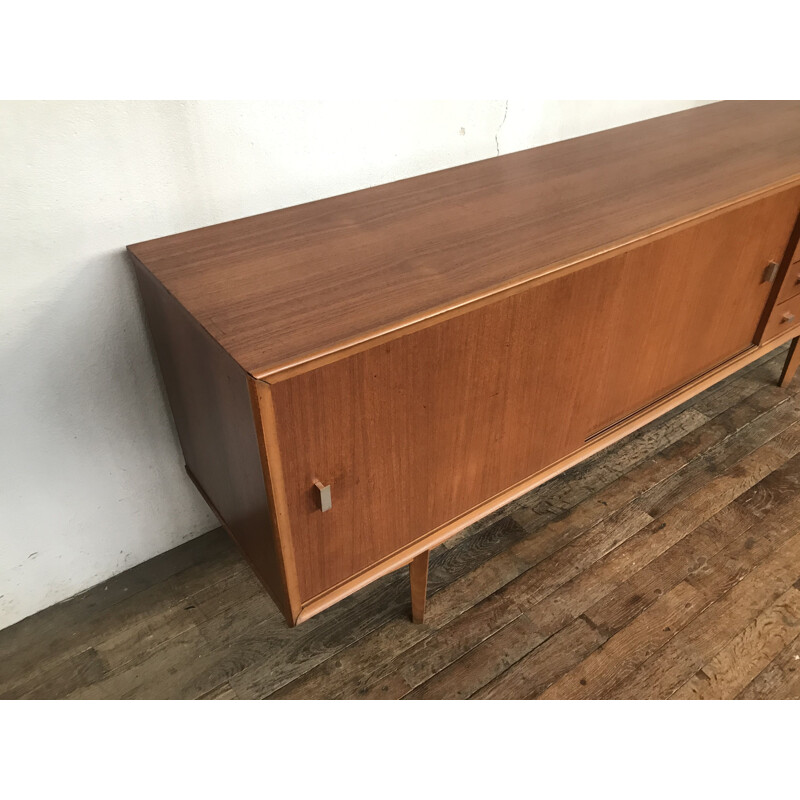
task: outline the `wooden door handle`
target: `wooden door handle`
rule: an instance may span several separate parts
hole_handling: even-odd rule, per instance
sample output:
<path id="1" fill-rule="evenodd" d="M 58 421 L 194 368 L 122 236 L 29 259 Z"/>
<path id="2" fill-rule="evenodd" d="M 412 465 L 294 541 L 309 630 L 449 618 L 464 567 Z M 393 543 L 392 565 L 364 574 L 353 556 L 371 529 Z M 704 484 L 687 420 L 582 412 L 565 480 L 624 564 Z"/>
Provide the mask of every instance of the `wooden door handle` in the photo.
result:
<path id="1" fill-rule="evenodd" d="M 788 323 L 792 322 L 795 318 L 795 317 L 794 313 L 788 311 L 783 314 L 782 319 L 782 323 Z"/>

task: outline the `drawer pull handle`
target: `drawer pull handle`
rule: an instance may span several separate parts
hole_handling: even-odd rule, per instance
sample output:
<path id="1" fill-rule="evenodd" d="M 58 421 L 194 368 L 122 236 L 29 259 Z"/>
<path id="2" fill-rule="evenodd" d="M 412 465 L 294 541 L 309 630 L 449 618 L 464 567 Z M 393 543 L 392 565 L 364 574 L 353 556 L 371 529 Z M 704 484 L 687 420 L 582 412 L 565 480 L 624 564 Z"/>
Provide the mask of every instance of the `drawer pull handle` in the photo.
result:
<path id="1" fill-rule="evenodd" d="M 792 322 L 795 318 L 795 317 L 794 313 L 790 312 L 785 312 L 782 317 L 781 323 L 788 323 Z"/>
<path id="2" fill-rule="evenodd" d="M 319 495 L 319 503 L 321 511 L 325 512 L 331 509 L 332 505 L 331 494 L 331 485 L 323 485 L 319 480 L 315 480 L 314 485 L 318 491 Z"/>
<path id="3" fill-rule="evenodd" d="M 762 283 L 772 283 L 775 279 L 778 272 L 779 264 L 774 261 L 770 261 L 766 267 L 763 274 L 762 279 Z"/>
<path id="4" fill-rule="evenodd" d="M 795 285 L 800 285 L 800 273 L 798 273 L 798 274 L 796 277 Z"/>

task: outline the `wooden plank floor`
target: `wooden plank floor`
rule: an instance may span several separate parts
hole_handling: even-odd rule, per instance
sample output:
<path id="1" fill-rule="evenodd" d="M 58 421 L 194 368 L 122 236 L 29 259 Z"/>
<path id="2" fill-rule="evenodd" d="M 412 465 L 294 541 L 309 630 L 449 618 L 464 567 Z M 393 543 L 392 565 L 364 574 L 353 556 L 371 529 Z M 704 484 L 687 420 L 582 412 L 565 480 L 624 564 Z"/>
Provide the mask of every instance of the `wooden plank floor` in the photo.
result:
<path id="1" fill-rule="evenodd" d="M 424 626 L 410 623 L 407 569 L 386 577 L 295 629 L 289 630 L 223 532 L 212 532 L 0 632 L 0 698 L 800 698 L 800 377 L 783 390 L 775 385 L 786 353 L 783 348 L 467 530 L 431 554 L 428 615 Z"/>

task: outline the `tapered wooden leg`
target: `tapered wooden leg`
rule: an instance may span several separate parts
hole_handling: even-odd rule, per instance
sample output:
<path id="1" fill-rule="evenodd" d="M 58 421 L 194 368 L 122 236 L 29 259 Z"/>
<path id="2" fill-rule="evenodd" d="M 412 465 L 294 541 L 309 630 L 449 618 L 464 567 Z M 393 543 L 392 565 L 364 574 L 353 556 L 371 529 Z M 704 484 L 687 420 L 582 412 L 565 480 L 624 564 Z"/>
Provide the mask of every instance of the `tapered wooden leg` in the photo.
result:
<path id="1" fill-rule="evenodd" d="M 800 365 L 800 337 L 796 337 L 792 341 L 784 367 L 779 382 L 779 386 L 784 387 L 790 383 Z"/>
<path id="2" fill-rule="evenodd" d="M 412 609 L 412 619 L 414 623 L 423 623 L 425 611 L 428 573 L 429 559 L 429 551 L 425 551 L 414 559 L 410 564 L 410 578 Z"/>

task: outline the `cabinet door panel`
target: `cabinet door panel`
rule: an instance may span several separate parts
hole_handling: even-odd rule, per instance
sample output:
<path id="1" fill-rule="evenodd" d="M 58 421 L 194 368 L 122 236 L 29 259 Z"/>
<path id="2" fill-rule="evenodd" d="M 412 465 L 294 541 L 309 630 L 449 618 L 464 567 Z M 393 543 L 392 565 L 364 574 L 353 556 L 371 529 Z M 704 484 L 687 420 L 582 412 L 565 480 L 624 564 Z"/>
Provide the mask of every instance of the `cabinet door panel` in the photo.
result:
<path id="1" fill-rule="evenodd" d="M 620 255 L 274 385 L 272 389 L 289 515 L 302 600 L 314 597 L 581 447 L 593 434 L 750 346 L 771 285 L 760 283 L 766 263 L 780 259 L 800 204 L 800 190 L 793 190 L 739 208 Z M 332 509 L 321 512 L 314 481 L 331 486 Z"/>
<path id="2" fill-rule="evenodd" d="M 602 268 L 607 278 L 603 319 L 597 328 L 604 341 L 592 363 L 597 376 L 592 399 L 598 432 L 662 397 L 688 381 L 754 345 L 757 328 L 773 284 L 763 281 L 764 271 L 770 261 L 781 262 L 800 206 L 800 190 L 793 189 L 730 211 L 610 259 Z"/>

